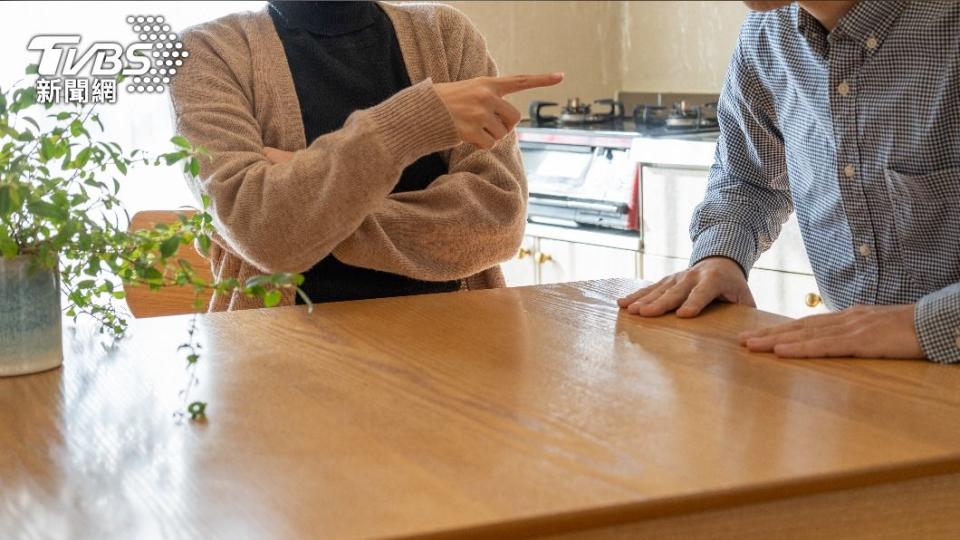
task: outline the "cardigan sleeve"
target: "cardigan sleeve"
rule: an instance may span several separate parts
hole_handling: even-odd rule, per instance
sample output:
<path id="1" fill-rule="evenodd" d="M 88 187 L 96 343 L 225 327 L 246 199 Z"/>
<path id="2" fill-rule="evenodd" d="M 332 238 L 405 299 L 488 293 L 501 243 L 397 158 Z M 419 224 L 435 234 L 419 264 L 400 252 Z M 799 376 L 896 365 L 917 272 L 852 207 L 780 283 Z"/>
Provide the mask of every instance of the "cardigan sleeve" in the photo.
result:
<path id="1" fill-rule="evenodd" d="M 262 131 L 254 112 L 255 100 L 269 98 L 253 92 L 255 77 L 271 77 L 270 67 L 253 68 L 249 41 L 238 26 L 219 19 L 183 33 L 184 48 L 191 54 L 171 84 L 170 94 L 177 131 L 196 145 L 207 148 L 212 159 L 202 159 L 198 189 L 210 196 L 214 223 L 226 249 L 267 272 L 305 272 L 355 232 L 391 192 L 405 167 L 424 155 L 452 147 L 460 142 L 455 126 L 429 79 L 402 91 L 374 107 L 352 113 L 342 129 L 320 137 L 286 163 L 272 164 L 265 158 Z M 363 179 L 365 189 L 357 189 L 358 179 Z"/>
<path id="2" fill-rule="evenodd" d="M 449 152 L 449 172 L 439 177 L 425 190 L 388 195 L 379 207 L 364 219 L 356 231 L 334 249 L 334 255 L 347 264 L 400 274 L 427 281 L 462 279 L 495 266 L 513 256 L 522 241 L 526 218 L 527 186 L 515 133 L 511 133 L 486 151 L 464 142 Z M 437 5 L 443 51 L 439 56 L 446 59 L 448 73 L 442 74 L 453 80 L 463 80 L 481 76 L 497 76 L 497 69 L 480 34 L 465 17 L 452 8 Z"/>

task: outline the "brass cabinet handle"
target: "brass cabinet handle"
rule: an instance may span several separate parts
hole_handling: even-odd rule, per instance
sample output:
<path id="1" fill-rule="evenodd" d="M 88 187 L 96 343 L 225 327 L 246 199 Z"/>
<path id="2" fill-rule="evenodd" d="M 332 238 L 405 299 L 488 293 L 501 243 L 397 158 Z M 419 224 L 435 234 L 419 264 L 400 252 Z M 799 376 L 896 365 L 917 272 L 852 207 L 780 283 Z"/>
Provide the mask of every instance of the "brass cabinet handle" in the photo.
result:
<path id="1" fill-rule="evenodd" d="M 524 259 L 529 256 L 533 254 L 532 250 L 529 249 L 525 247 L 521 247 L 519 250 L 516 258 L 520 260 Z"/>
<path id="2" fill-rule="evenodd" d="M 537 264 L 542 265 L 553 260 L 552 256 L 546 253 L 542 252 L 538 252 L 536 256 L 536 260 Z"/>
<path id="3" fill-rule="evenodd" d="M 808 307 L 813 308 L 819 306 L 822 302 L 822 298 L 818 294 L 814 293 L 808 293 L 805 297 L 805 303 Z"/>

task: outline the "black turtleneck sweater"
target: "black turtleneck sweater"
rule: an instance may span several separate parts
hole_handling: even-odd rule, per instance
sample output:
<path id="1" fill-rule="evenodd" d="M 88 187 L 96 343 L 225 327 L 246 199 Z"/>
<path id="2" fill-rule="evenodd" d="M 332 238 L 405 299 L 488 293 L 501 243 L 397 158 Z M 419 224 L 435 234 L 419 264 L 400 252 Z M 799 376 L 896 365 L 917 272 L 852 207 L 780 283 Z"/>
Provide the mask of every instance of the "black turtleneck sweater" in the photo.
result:
<path id="1" fill-rule="evenodd" d="M 269 11 L 283 46 L 296 89 L 308 146 L 319 136 L 340 129 L 351 113 L 380 103 L 411 84 L 393 26 L 387 15 L 374 2 L 289 2 L 271 1 Z M 306 272 L 302 288 L 314 303 L 453 291 L 459 289 L 459 282 L 426 282 L 403 276 L 348 265 L 329 255 Z M 423 157 L 405 169 L 394 189 L 394 193 L 425 189 L 437 177 L 448 172 L 447 164 L 440 154 L 434 153 Z M 338 159 L 366 159 L 363 155 L 342 155 Z M 361 181 L 355 189 L 367 189 Z"/>

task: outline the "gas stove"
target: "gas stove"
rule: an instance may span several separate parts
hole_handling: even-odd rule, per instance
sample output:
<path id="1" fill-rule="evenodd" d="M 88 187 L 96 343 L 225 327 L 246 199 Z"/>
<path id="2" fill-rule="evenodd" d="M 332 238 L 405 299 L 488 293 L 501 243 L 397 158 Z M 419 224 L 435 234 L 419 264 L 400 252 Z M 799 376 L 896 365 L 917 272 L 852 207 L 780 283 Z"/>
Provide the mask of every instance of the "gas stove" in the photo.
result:
<path id="1" fill-rule="evenodd" d="M 629 234 L 639 234 L 639 195 L 640 169 L 630 153 L 636 138 L 710 138 L 719 132 L 716 113 L 716 96 L 644 94 L 620 93 L 621 99 L 602 99 L 589 103 L 571 97 L 562 108 L 555 102 L 533 101 L 529 107 L 530 119 L 521 123 L 517 130 L 529 188 L 528 219 L 533 222 L 572 227 L 586 227 L 619 231 Z M 633 106 L 628 116 L 626 102 Z M 671 106 L 660 105 L 668 98 Z"/>
<path id="2" fill-rule="evenodd" d="M 637 104 L 629 116 L 625 115 L 624 102 L 614 99 L 601 99 L 588 104 L 579 98 L 570 98 L 562 108 L 556 102 L 534 101 L 529 106 L 529 120 L 521 123 L 521 127 L 552 129 L 569 129 L 585 131 L 632 133 L 654 137 L 674 136 L 694 133 L 715 132 L 719 130 L 716 113 L 716 102 L 710 102 L 699 105 L 690 105 L 685 101 L 679 101 L 670 106 L 647 104 Z M 559 113 L 550 110 L 559 107 Z"/>

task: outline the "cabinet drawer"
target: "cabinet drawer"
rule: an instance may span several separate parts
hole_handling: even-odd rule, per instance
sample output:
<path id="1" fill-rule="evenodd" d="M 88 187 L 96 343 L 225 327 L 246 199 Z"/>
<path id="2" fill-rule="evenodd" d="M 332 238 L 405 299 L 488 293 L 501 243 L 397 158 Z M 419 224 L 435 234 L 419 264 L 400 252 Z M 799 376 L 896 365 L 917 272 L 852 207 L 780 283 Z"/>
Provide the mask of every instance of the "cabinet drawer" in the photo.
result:
<path id="1" fill-rule="evenodd" d="M 818 288 L 815 279 L 812 275 L 788 273 L 755 268 L 751 272 L 749 282 L 758 309 L 791 317 L 798 318 L 829 311 L 819 298 Z"/>
<path id="2" fill-rule="evenodd" d="M 521 286 L 534 285 L 537 283 L 535 258 L 536 246 L 535 238 L 527 236 L 524 240 L 516 255 L 510 260 L 501 264 L 501 266 L 507 286 Z"/>
<path id="3" fill-rule="evenodd" d="M 692 252 L 692 244 L 689 235 L 689 226 L 695 208 L 702 201 L 706 191 L 708 169 L 658 167 L 645 165 L 641 167 L 642 229 L 644 252 L 653 255 L 688 259 Z M 770 249 L 762 255 L 753 267 L 757 268 L 811 274 L 812 270 L 803 245 L 796 217 L 792 215 L 784 225 L 778 239 Z"/>
<path id="4" fill-rule="evenodd" d="M 543 284 L 619 277 L 630 278 L 638 278 L 638 253 L 634 251 L 545 239 L 538 239 L 538 252 L 535 256 L 536 262 L 540 264 L 540 282 Z"/>

